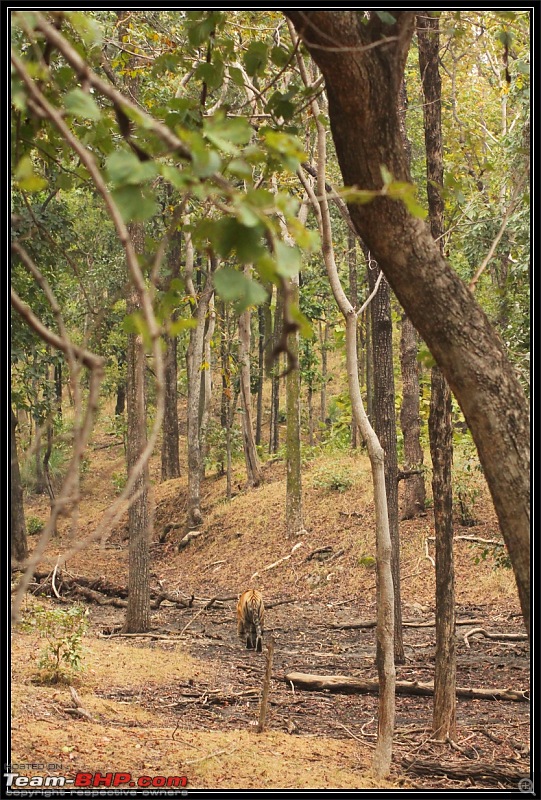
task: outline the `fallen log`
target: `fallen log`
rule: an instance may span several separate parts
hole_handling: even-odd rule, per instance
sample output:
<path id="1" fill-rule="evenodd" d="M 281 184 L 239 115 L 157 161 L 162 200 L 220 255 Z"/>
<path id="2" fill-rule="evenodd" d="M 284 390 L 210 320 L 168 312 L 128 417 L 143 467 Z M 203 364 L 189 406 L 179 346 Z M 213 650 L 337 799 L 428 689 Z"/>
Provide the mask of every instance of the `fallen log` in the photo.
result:
<path id="1" fill-rule="evenodd" d="M 470 648 L 469 638 L 474 635 L 482 635 L 487 638 L 499 641 L 525 641 L 529 638 L 526 633 L 491 633 L 482 628 L 474 628 L 465 634 L 463 638 L 467 648 Z"/>
<path id="2" fill-rule="evenodd" d="M 337 623 L 331 625 L 330 628 L 337 630 L 351 630 L 376 627 L 378 621 L 374 619 L 352 623 L 341 624 Z M 403 620 L 401 624 L 405 627 L 416 627 L 420 628 L 425 627 L 435 627 L 437 621 L 433 620 L 427 621 Z M 469 618 L 471 619 L 456 620 L 455 625 L 465 625 L 480 624 L 482 620 Z"/>
<path id="3" fill-rule="evenodd" d="M 284 680 L 298 689 L 317 691 L 326 691 L 347 694 L 379 693 L 379 682 L 375 680 L 363 680 L 341 675 L 329 676 L 293 672 L 285 674 Z M 456 696 L 471 699 L 502 700 L 521 702 L 529 702 L 528 692 L 510 689 L 456 687 Z M 434 696 L 434 682 L 402 681 L 396 681 L 396 693 L 426 696 Z"/>
<path id="4" fill-rule="evenodd" d="M 479 761 L 471 762 L 447 763 L 439 761 L 412 759 L 406 757 L 402 759 L 402 764 L 408 772 L 424 775 L 442 775 L 450 778 L 459 779 L 471 778 L 477 780 L 506 781 L 515 788 L 528 776 L 529 771 L 526 765 L 521 770 L 519 765 L 513 766 L 503 763 L 486 763 Z"/>

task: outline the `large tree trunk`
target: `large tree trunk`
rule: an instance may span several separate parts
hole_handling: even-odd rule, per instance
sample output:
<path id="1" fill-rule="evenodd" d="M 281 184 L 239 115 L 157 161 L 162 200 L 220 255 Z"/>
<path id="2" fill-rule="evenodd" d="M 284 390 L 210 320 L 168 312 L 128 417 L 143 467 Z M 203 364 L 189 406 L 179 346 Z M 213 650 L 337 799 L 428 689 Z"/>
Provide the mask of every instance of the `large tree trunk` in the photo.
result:
<path id="1" fill-rule="evenodd" d="M 385 480 L 390 533 L 392 544 L 392 556 L 391 561 L 394 591 L 394 620 L 395 628 L 394 643 L 395 663 L 404 663 L 405 659 L 402 630 L 400 577 L 400 546 L 398 516 L 398 476 L 393 355 L 391 307 L 389 286 L 384 277 L 370 306 L 373 337 L 374 396 L 374 429 L 385 454 Z M 368 280 L 371 293 L 375 290 L 379 269 L 375 267 L 368 269 Z"/>
<path id="2" fill-rule="evenodd" d="M 456 688 L 455 612 L 452 501 L 452 438 L 453 434 L 451 392 L 439 367 L 433 367 L 431 379 L 431 401 L 429 421 L 429 434 L 433 473 L 434 518 L 436 543 L 436 634 L 435 689 L 433 723 L 435 738 L 441 740 L 456 737 Z M 443 184 L 443 150 L 441 124 L 441 83 L 438 66 L 439 50 L 439 21 L 437 17 L 419 15 L 417 19 L 418 29 L 419 63 L 422 81 L 424 102 L 423 108 L 427 167 L 427 188 L 432 235 L 443 252 L 444 216 L 444 203 L 440 188 Z"/>
<path id="3" fill-rule="evenodd" d="M 129 526 L 129 557 L 128 602 L 123 631 L 129 633 L 149 631 L 150 623 L 150 543 L 153 523 L 149 503 L 149 471 L 147 463 L 135 482 L 132 494 L 135 498 L 131 503 L 128 514 Z M 127 405 L 127 467 L 128 478 L 146 445 L 147 440 L 146 423 L 146 399 L 145 382 L 146 360 L 141 334 L 128 334 L 126 395 Z M 144 231 L 140 224 L 133 223 L 128 226 L 135 251 L 140 254 L 144 249 Z M 127 299 L 127 313 L 132 314 L 140 307 L 137 292 L 133 286 Z"/>
<path id="4" fill-rule="evenodd" d="M 11 429 L 10 438 L 10 523 L 11 545 L 11 560 L 22 563 L 28 556 L 28 551 L 23 499 L 23 489 L 21 481 L 18 458 L 16 436 L 17 419 L 10 405 L 10 425 Z"/>
<path id="5" fill-rule="evenodd" d="M 468 288 L 441 255 L 426 223 L 410 214 L 403 203 L 384 194 L 368 204 L 349 204 L 353 223 L 386 276 L 396 296 L 439 365 L 461 407 L 476 444 L 514 570 L 526 629 L 530 631 L 530 511 L 529 466 L 530 434 L 528 402 L 502 342 Z M 403 146 L 398 117 L 398 96 L 415 23 L 415 12 L 393 11 L 396 22 L 390 26 L 373 12 L 366 19 L 356 11 L 286 11 L 325 77 L 333 137 L 345 185 L 378 191 L 384 185 L 380 167 L 383 163 L 397 181 L 411 181 Z"/>

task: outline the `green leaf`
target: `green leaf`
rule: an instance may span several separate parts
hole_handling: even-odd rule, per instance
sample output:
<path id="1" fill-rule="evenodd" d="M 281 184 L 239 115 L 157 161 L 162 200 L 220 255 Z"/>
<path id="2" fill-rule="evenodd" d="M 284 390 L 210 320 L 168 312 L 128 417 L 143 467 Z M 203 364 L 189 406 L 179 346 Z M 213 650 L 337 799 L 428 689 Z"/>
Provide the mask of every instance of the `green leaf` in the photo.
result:
<path id="1" fill-rule="evenodd" d="M 182 191 L 190 187 L 190 186 L 193 181 L 193 177 L 183 172 L 180 168 L 165 164 L 161 164 L 159 168 L 162 175 L 172 186 Z"/>
<path id="2" fill-rule="evenodd" d="M 153 197 L 145 195 L 139 187 L 135 186 L 123 186 L 113 190 L 112 195 L 113 199 L 117 205 L 124 221 L 124 222 L 139 221 L 144 221 L 157 214 L 159 208 L 157 203 Z"/>
<path id="3" fill-rule="evenodd" d="M 292 317 L 299 325 L 299 333 L 303 338 L 310 339 L 314 338 L 315 334 L 310 320 L 302 313 L 297 305 L 293 303 L 289 310 Z"/>
<path id="4" fill-rule="evenodd" d="M 251 127 L 247 120 L 243 117 L 231 118 L 229 119 L 222 115 L 218 115 L 204 120 L 203 128 L 206 138 L 225 152 L 234 155 L 238 154 L 235 145 L 244 145 L 249 143 L 253 132 Z"/>
<path id="5" fill-rule="evenodd" d="M 219 62 L 215 63 L 205 63 L 199 64 L 194 73 L 194 78 L 205 82 L 210 89 L 220 88 L 223 83 L 224 73 L 223 63 Z"/>
<path id="6" fill-rule="evenodd" d="M 77 32 L 85 44 L 90 47 L 94 46 L 98 47 L 102 45 L 103 35 L 102 30 L 95 17 L 91 16 L 88 12 L 75 11 L 68 13 L 68 18 L 70 23 Z"/>
<path id="7" fill-rule="evenodd" d="M 125 184 L 139 184 L 152 179 L 158 174 L 158 168 L 153 161 L 141 162 L 135 154 L 126 150 L 119 150 L 114 152 L 107 158 L 106 165 L 107 175 L 110 181 L 118 186 Z"/>
<path id="8" fill-rule="evenodd" d="M 215 277 L 215 289 L 224 301 L 235 301 L 235 306 L 237 311 L 241 311 L 251 306 L 263 303 L 267 298 L 267 292 L 261 284 L 253 280 L 249 279 L 241 273 L 233 269 L 223 268 L 216 272 Z"/>
<path id="9" fill-rule="evenodd" d="M 221 160 L 219 154 L 214 150 L 212 150 L 207 147 L 203 149 L 197 148 L 192 149 L 192 162 L 194 174 L 198 177 L 205 179 L 209 177 L 220 170 L 221 166 Z"/>
<path id="10" fill-rule="evenodd" d="M 48 185 L 48 181 L 34 171 L 34 167 L 30 155 L 25 155 L 19 161 L 15 170 L 14 179 L 19 189 L 30 193 L 37 192 L 43 189 Z"/>
<path id="11" fill-rule="evenodd" d="M 249 44 L 248 49 L 243 56 L 243 59 L 248 75 L 252 77 L 254 76 L 263 74 L 268 60 L 268 45 L 262 42 L 254 41 Z"/>
<path id="12" fill-rule="evenodd" d="M 285 66 L 288 62 L 291 54 L 286 50 L 279 46 L 275 46 L 271 48 L 270 56 L 273 64 L 281 68 Z"/>
<path id="13" fill-rule="evenodd" d="M 384 11 L 375 11 L 375 12 L 379 18 L 384 24 L 393 25 L 396 23 L 396 19 L 393 15 L 388 12 Z"/>
<path id="14" fill-rule="evenodd" d="M 209 36 L 216 28 L 222 17 L 222 12 L 203 12 L 205 16 L 190 26 L 188 30 L 188 37 L 190 44 L 196 47 L 204 43 L 208 40 Z M 195 16 L 199 12 L 190 12 L 188 18 Z"/>
<path id="15" fill-rule="evenodd" d="M 244 78 L 243 73 L 241 69 L 237 67 L 229 66 L 229 74 L 231 79 L 236 85 L 241 87 L 244 86 Z"/>
<path id="16" fill-rule="evenodd" d="M 234 158 L 228 163 L 226 168 L 228 173 L 229 173 L 235 177 L 243 179 L 250 179 L 253 177 L 252 172 L 252 167 L 244 160 L 240 158 Z"/>
<path id="17" fill-rule="evenodd" d="M 301 265 L 301 254 L 297 247 L 292 247 L 281 241 L 277 241 L 274 246 L 274 252 L 277 264 L 277 270 L 278 274 L 286 278 L 291 278 L 299 273 Z"/>
<path id="18" fill-rule="evenodd" d="M 193 318 L 188 318 L 184 319 L 179 319 L 172 322 L 168 323 L 167 328 L 167 332 L 170 337 L 175 337 L 186 330 L 197 327 L 197 320 Z"/>
<path id="19" fill-rule="evenodd" d="M 68 113 L 73 116 L 96 121 L 101 118 L 101 112 L 94 99 L 91 94 L 84 92 L 81 89 L 77 88 L 69 92 L 65 98 L 65 106 Z"/>

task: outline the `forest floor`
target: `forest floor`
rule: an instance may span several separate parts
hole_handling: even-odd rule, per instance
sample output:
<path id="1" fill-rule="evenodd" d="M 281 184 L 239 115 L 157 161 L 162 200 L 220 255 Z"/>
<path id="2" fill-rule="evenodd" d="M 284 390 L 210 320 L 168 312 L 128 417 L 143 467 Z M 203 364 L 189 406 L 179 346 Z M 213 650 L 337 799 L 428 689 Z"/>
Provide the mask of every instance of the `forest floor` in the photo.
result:
<path id="1" fill-rule="evenodd" d="M 49 774 L 74 778 L 77 773 L 130 773 L 131 778 L 187 776 L 187 789 L 348 789 L 517 790 L 519 780 L 530 776 L 529 642 L 473 636 L 466 642 L 463 635 L 475 627 L 490 633 L 524 633 L 512 571 L 496 564 L 492 555 L 480 558 L 484 545 L 456 538 L 457 686 L 524 693 L 522 700 L 457 698 L 457 730 L 452 742 L 435 742 L 431 733 L 433 697 L 398 693 L 396 700 L 396 733 L 390 779 L 379 782 L 369 775 L 376 740 L 378 699 L 376 693 L 350 694 L 295 689 L 285 678 L 290 671 L 376 680 L 375 627 L 346 627 L 375 620 L 374 519 L 369 463 L 365 453 L 313 457 L 303 469 L 305 531 L 293 540 L 285 537 L 285 465 L 280 460 L 264 465 L 265 480 L 259 488 L 245 489 L 241 464 L 235 475 L 233 499 L 225 501 L 225 478 L 210 474 L 203 482 L 201 535 L 180 552 L 177 544 L 185 532 L 186 478 L 159 483 L 159 459 L 151 464 L 155 510 L 151 585 L 169 596 L 152 614 L 150 635 L 120 635 L 125 613 L 121 598 L 100 594 L 103 604 L 89 602 L 82 670 L 72 682 L 78 696 L 79 712 L 68 686 L 39 684 L 37 663 L 45 641 L 36 631 L 14 629 L 12 639 L 12 762 L 24 776 L 24 764 L 46 764 Z M 126 518 L 107 537 L 74 554 L 54 577 L 64 605 L 53 595 L 51 576 L 58 558 L 74 541 L 92 533 L 115 494 L 124 459 L 122 442 L 102 432 L 93 439 L 84 476 L 77 533 L 65 519 L 37 568 L 50 579 L 33 583 L 24 604 L 23 619 L 37 618 L 37 611 L 87 601 L 68 592 L 70 579 L 86 579 L 96 587 L 127 587 L 128 557 Z M 405 663 L 397 665 L 397 681 L 433 682 L 435 647 L 433 554 L 433 517 L 430 509 L 425 516 L 401 522 L 401 584 Z M 236 597 L 251 585 L 262 590 L 266 603 L 265 636 L 274 640 L 273 672 L 265 732 L 256 733 L 266 655 L 245 650 L 237 637 L 235 619 Z M 501 541 L 495 513 L 479 474 L 473 527 L 455 527 L 455 535 Z M 28 497 L 26 515 L 46 518 L 45 498 Z M 347 475 L 351 485 L 340 492 L 325 487 L 331 477 Z M 180 609 L 173 599 L 192 604 Z M 179 524 L 165 536 L 166 525 Z"/>

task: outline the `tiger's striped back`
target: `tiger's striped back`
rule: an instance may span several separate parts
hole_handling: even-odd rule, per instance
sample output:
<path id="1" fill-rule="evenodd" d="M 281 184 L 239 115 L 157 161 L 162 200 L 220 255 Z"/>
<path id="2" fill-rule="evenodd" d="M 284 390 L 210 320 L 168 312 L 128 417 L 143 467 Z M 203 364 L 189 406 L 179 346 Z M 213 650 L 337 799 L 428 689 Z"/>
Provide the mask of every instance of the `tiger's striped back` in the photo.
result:
<path id="1" fill-rule="evenodd" d="M 237 606 L 238 634 L 241 639 L 246 642 L 246 649 L 254 649 L 258 652 L 262 652 L 262 641 L 264 618 L 264 605 L 262 595 L 258 590 L 251 589 L 242 593 L 239 598 Z"/>

